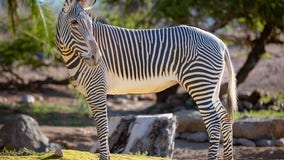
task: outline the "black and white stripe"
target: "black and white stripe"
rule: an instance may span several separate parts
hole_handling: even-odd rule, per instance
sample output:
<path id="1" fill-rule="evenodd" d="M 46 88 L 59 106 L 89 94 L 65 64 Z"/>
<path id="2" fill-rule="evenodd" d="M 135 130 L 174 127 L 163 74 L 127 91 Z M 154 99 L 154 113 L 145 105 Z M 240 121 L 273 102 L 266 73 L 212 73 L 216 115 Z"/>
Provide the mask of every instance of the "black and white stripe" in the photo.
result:
<path id="1" fill-rule="evenodd" d="M 91 66 L 87 64 L 85 59 L 79 55 L 89 50 L 83 31 L 88 29 L 90 18 L 85 16 L 86 13 L 82 10 L 81 6 L 76 3 L 71 7 L 67 4 L 68 16 L 60 13 L 57 26 L 57 45 L 61 53 L 69 72 L 71 79 L 77 90 L 84 94 L 90 106 L 96 120 L 100 144 L 100 160 L 109 159 L 108 142 L 107 136 L 108 132 L 106 106 L 106 94 L 143 93 L 157 92 L 176 83 L 178 83 L 188 91 L 194 99 L 202 116 L 207 129 L 210 140 L 208 159 L 216 159 L 221 133 L 223 134 L 224 142 L 224 159 L 233 159 L 232 138 L 232 115 L 236 107 L 236 96 L 234 72 L 227 48 L 223 42 L 212 34 L 197 28 L 183 25 L 167 28 L 143 30 L 139 30 L 127 29 L 109 25 L 95 21 L 92 24 L 92 37 L 100 51 L 102 60 L 97 65 Z M 229 75 L 228 97 L 230 104 L 225 108 L 220 101 L 219 96 L 220 85 L 225 66 L 227 66 Z M 73 18 L 77 18 L 79 23 L 86 27 L 86 29 L 72 28 L 69 22 Z M 155 88 L 155 84 L 160 86 Z"/>

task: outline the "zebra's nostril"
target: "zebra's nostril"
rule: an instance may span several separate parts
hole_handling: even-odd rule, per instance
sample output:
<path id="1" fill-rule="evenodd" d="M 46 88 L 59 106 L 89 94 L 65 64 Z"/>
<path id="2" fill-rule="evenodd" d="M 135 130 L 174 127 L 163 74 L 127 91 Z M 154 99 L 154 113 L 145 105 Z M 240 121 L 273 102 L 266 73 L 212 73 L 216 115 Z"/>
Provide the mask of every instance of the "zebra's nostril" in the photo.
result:
<path id="1" fill-rule="evenodd" d="M 91 55 L 91 59 L 95 59 L 95 56 L 93 55 Z"/>

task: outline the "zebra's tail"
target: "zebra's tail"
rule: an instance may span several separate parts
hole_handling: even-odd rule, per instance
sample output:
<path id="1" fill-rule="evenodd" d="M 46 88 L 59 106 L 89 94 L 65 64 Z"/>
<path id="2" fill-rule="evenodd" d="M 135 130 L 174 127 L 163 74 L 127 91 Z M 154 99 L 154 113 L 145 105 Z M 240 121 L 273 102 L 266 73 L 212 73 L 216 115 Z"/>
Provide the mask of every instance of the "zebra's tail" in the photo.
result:
<path id="1" fill-rule="evenodd" d="M 233 122 L 234 120 L 234 111 L 235 113 L 238 109 L 237 102 L 237 96 L 236 79 L 234 69 L 231 61 L 228 49 L 226 47 L 225 52 L 225 62 L 227 67 L 228 73 L 228 81 L 227 98 L 227 103 L 226 108 L 230 122 Z"/>

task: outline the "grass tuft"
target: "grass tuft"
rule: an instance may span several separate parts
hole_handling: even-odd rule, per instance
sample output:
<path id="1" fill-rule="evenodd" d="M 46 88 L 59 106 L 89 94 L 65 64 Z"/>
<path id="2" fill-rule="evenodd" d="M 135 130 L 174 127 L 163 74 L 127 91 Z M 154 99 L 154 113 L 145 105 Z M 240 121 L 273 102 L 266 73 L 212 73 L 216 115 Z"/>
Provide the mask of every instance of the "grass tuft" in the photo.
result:
<path id="1" fill-rule="evenodd" d="M 43 153 L 38 153 L 32 150 L 27 149 L 25 148 L 19 151 L 15 150 L 9 150 L 5 148 L 0 152 L 0 160 L 2 156 L 30 156 L 43 155 Z"/>
<path id="2" fill-rule="evenodd" d="M 259 117 L 257 118 L 262 117 L 279 117 L 284 116 L 284 110 L 279 111 L 269 110 L 261 110 L 257 111 L 253 110 L 249 110 L 251 111 L 239 112 L 235 113 L 236 120 L 237 119 L 238 119 L 246 117 Z"/>
<path id="3" fill-rule="evenodd" d="M 58 105 L 36 103 L 32 104 L 20 104 L 15 106 L 11 106 L 3 104 L 0 104 L 0 116 L 2 119 L 0 118 L 0 123 L 4 123 L 4 121 L 3 117 L 4 117 L 10 114 L 25 114 L 29 115 L 34 118 L 38 121 L 40 125 L 45 125 L 66 126 L 94 126 L 94 121 L 91 117 L 91 112 L 89 108 L 87 107 L 76 106 Z"/>

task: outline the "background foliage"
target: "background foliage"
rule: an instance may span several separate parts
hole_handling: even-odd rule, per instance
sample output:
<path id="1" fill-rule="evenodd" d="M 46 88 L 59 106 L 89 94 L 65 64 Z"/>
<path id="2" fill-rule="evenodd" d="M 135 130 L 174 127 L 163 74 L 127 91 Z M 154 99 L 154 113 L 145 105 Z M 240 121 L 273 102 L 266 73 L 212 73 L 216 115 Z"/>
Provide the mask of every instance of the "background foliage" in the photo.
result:
<path id="1" fill-rule="evenodd" d="M 40 60 L 49 55 L 53 55 L 56 51 L 54 42 L 55 30 L 55 19 L 51 12 L 51 8 L 43 3 L 39 3 L 39 2 L 35 0 L 17 1 L 18 0 L 13 1 L 7 0 L 7 2 L 1 0 L 3 10 L 5 11 L 2 16 L 4 17 L 8 16 L 10 18 L 2 21 L 0 34 L 4 37 L 0 39 L 0 55 L 1 65 L 6 67 L 11 68 L 13 64 L 20 65 L 31 65 L 37 67 L 44 64 Z"/>

